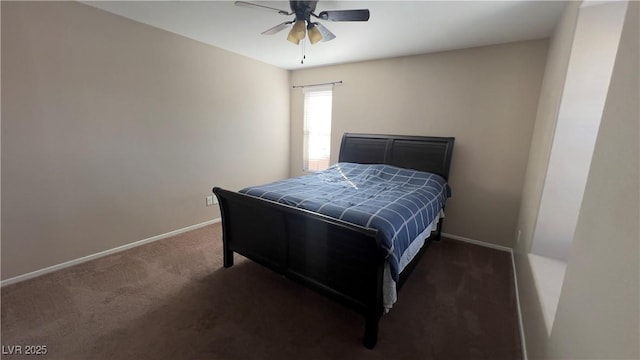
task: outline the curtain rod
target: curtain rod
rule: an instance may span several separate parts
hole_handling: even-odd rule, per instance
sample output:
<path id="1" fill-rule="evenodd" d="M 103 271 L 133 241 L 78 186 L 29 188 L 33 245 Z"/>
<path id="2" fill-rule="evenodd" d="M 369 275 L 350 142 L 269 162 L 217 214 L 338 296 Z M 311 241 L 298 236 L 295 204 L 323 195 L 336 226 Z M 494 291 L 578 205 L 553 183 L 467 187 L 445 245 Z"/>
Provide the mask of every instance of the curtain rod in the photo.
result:
<path id="1" fill-rule="evenodd" d="M 341 84 L 344 82 L 340 80 L 340 81 L 331 82 L 316 84 L 298 85 L 293 85 L 292 88 L 301 88 L 314 86 L 327 85 L 332 85 Z"/>

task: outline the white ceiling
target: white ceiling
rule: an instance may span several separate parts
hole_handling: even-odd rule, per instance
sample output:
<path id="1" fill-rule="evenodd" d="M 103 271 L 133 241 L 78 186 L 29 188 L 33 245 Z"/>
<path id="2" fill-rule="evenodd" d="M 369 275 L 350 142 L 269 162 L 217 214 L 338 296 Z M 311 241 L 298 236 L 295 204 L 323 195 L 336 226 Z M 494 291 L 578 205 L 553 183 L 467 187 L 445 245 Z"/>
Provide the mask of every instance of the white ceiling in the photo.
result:
<path id="1" fill-rule="evenodd" d="M 558 1 L 320 1 L 315 11 L 368 8 L 371 14 L 369 22 L 337 22 L 323 21 L 324 25 L 337 36 L 335 40 L 311 45 L 306 41 L 306 59 L 304 65 L 300 63 L 303 45 L 296 46 L 286 40 L 288 29 L 274 35 L 261 35 L 262 31 L 295 17 L 257 9 L 235 6 L 233 1 L 91 1 L 86 4 L 159 28 L 178 34 L 285 69 L 295 69 L 341 63 L 419 54 L 547 37 L 551 34 L 567 3 Z M 257 3 L 289 11 L 289 1 L 254 1 Z"/>

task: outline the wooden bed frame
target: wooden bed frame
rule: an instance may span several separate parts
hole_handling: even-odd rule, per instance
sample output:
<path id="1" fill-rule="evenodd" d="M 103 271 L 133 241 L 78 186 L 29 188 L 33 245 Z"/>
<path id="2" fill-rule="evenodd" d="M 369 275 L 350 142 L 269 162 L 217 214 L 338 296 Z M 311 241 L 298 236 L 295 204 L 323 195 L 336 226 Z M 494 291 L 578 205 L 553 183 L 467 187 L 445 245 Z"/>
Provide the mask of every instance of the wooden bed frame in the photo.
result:
<path id="1" fill-rule="evenodd" d="M 382 246 L 381 237 L 375 229 L 366 228 L 320 214 L 271 201 L 214 187 L 213 191 L 220 203 L 223 232 L 223 263 L 225 268 L 233 266 L 233 253 L 235 252 L 322 293 L 350 307 L 365 316 L 364 346 L 371 349 L 376 345 L 379 320 L 383 313 L 382 290 L 386 251 Z M 423 171 L 436 173 L 448 180 L 454 137 L 434 137 L 387 135 L 356 134 L 344 133 L 338 161 L 345 162 L 386 164 Z M 426 248 L 427 243 L 403 271 L 397 284 L 398 290 L 408 277 Z M 440 238 L 441 222 L 437 230 L 428 241 Z"/>

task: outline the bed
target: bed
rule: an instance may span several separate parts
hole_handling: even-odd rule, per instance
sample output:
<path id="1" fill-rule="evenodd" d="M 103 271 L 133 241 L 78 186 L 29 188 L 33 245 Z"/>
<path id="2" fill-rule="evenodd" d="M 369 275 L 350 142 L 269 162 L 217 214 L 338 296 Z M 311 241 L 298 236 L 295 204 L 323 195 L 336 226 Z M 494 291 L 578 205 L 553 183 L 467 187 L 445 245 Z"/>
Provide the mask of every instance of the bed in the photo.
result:
<path id="1" fill-rule="evenodd" d="M 289 180 L 295 182 L 276 182 L 235 192 L 215 187 L 213 191 L 220 203 L 223 232 L 223 265 L 227 268 L 233 266 L 233 252 L 237 253 L 322 293 L 348 306 L 363 315 L 365 319 L 364 345 L 371 349 L 376 346 L 379 319 L 389 307 L 389 283 L 400 289 L 428 246 L 417 246 L 439 239 L 442 226 L 441 214 L 450 191 L 447 183 L 454 142 L 453 137 L 438 137 L 360 134 L 345 133 L 342 138 L 338 164 L 333 165 L 328 171 Z M 338 182 L 346 192 L 356 188 L 376 176 L 402 183 L 417 185 L 411 195 L 430 196 L 421 190 L 423 182 L 438 201 L 431 201 L 428 210 L 422 209 L 405 218 L 405 223 L 417 223 L 419 217 L 423 226 L 391 233 L 374 222 L 389 208 L 385 205 L 376 210 L 371 208 L 372 203 L 359 200 L 336 210 L 324 197 L 334 190 L 300 196 L 306 191 L 279 193 L 284 189 L 296 189 L 309 183 L 315 176 L 326 184 Z M 412 248 L 410 257 L 402 256 L 406 252 L 393 246 L 397 243 L 403 243 Z M 405 208 L 419 201 L 411 197 L 399 205 Z M 337 196 L 348 203 L 347 196 L 341 194 Z M 400 211 L 386 211 L 397 217 Z M 362 217 L 360 213 L 367 211 L 369 215 Z M 394 184 L 384 188 L 396 189 Z M 356 205 L 364 206 L 356 211 Z"/>

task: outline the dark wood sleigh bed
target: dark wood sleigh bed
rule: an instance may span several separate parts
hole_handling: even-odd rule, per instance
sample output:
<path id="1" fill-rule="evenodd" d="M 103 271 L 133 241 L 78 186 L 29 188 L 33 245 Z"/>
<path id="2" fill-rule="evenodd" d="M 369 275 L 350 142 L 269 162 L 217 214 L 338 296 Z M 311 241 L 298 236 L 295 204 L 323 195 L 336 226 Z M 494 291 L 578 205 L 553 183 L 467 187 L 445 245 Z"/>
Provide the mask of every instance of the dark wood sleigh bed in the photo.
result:
<path id="1" fill-rule="evenodd" d="M 376 345 L 379 320 L 384 311 L 382 298 L 383 274 L 387 252 L 383 247 L 381 238 L 377 230 L 363 227 L 299 208 L 215 187 L 213 191 L 220 203 L 223 232 L 223 261 L 226 268 L 233 266 L 233 253 L 235 252 L 322 293 L 350 307 L 365 316 L 364 346 L 371 349 Z M 448 180 L 449 171 L 454 142 L 454 137 L 438 137 L 356 134 L 344 133 L 338 161 L 366 164 L 384 164 L 439 174 Z M 400 274 L 397 286 L 399 290 L 419 260 L 429 241 L 439 239 L 442 224 L 440 221 L 437 231 L 432 234 L 420 251 Z"/>

